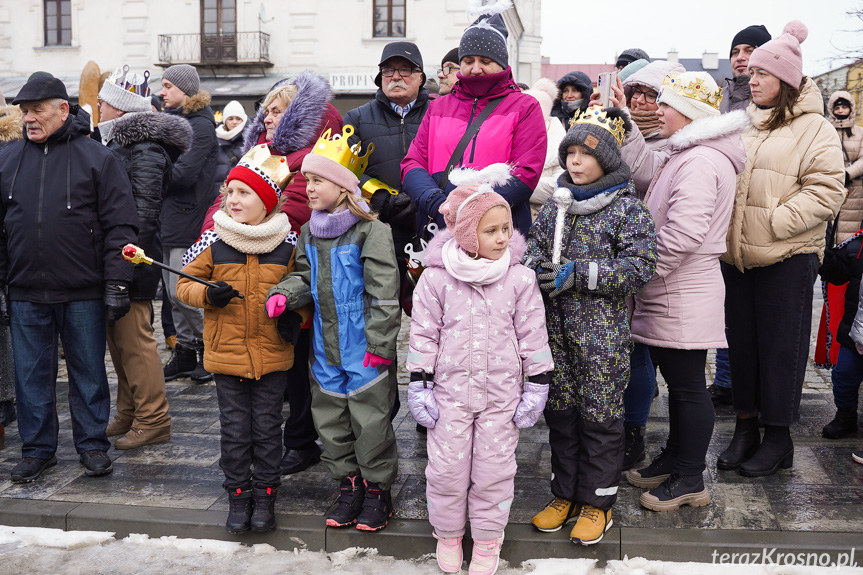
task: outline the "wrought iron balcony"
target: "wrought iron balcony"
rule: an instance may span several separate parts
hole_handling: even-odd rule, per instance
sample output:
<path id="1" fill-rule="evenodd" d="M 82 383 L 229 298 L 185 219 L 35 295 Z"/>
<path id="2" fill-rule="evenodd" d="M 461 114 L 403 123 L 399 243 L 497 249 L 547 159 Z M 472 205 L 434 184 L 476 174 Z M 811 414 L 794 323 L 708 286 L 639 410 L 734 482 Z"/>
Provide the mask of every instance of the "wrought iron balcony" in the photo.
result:
<path id="1" fill-rule="evenodd" d="M 175 64 L 190 64 L 198 66 L 225 67 L 260 66 L 272 66 L 269 57 L 270 34 L 262 32 L 242 32 L 234 34 L 175 34 L 159 35 L 159 66 L 169 66 Z"/>

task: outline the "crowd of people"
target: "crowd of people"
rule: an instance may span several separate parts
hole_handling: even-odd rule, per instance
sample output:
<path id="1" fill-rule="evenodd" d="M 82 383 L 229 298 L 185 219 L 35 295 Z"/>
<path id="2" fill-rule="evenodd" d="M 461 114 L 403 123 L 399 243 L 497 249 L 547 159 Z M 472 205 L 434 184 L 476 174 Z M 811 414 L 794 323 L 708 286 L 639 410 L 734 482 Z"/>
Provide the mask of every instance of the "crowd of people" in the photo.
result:
<path id="1" fill-rule="evenodd" d="M 793 465 L 792 425 L 797 421 L 809 348 L 813 290 L 819 272 L 828 298 L 824 332 L 837 412 L 822 434 L 831 439 L 857 433 L 858 391 L 863 377 L 862 138 L 852 94 L 840 90 L 827 101 L 801 68 L 806 26 L 795 20 L 774 39 L 763 25 L 747 26 L 733 37 L 729 54 L 733 75 L 722 87 L 710 76 L 629 48 L 617 60 L 618 80 L 603 106 L 589 76 L 579 71 L 529 87 L 517 85 L 508 58 L 503 3 L 480 7 L 458 45 L 441 58 L 438 95 L 428 93 L 421 50 L 411 42 L 393 42 L 382 48 L 375 99 L 340 117 L 327 82 L 310 71 L 276 82 L 250 117 L 238 101 L 228 103 L 218 126 L 194 66 L 176 65 L 164 70 L 160 98 L 151 98 L 145 77 L 119 68 L 100 88 L 97 132 L 86 109 L 71 105 L 63 82 L 47 73 L 35 73 L 0 113 L 0 428 L 17 418 L 23 458 L 11 471 L 12 482 L 31 482 L 57 463 L 58 422 L 55 389 L 59 338 L 66 356 L 74 443 L 88 476 L 112 473 L 110 448 L 133 449 L 171 440 L 166 380 L 215 381 L 221 428 L 221 465 L 230 502 L 225 528 L 232 533 L 272 531 L 281 478 L 323 460 L 341 494 L 326 515 L 326 526 L 378 531 L 395 512 L 390 491 L 399 467 L 392 421 L 399 409 L 396 342 L 403 312 L 410 315 L 408 408 L 427 439 L 426 497 L 441 570 L 459 572 L 467 520 L 473 541 L 470 574 L 495 573 L 514 494 L 518 432 L 544 418 L 549 428 L 553 498 L 531 521 L 539 531 L 554 532 L 574 521 L 568 539 L 583 546 L 598 543 L 610 526 L 621 478 L 642 489 L 641 506 L 657 512 L 711 503 L 703 478 L 716 405 L 731 404 L 736 414 L 735 434 L 715 465 L 749 478 L 770 475 Z M 645 466 L 645 433 L 659 369 L 668 386 L 669 434 L 658 456 Z M 153 303 L 160 281 L 164 292 L 162 321 L 173 355 L 162 367 L 153 328 Z M 187 275 L 181 277 L 122 259 L 124 245 L 135 245 Z M 113 415 L 104 359 L 106 341 L 119 380 Z M 708 388 L 704 371 L 710 349 L 717 349 L 716 380 Z M 75 254 L 60 256 L 63 245 L 76 245 Z"/>

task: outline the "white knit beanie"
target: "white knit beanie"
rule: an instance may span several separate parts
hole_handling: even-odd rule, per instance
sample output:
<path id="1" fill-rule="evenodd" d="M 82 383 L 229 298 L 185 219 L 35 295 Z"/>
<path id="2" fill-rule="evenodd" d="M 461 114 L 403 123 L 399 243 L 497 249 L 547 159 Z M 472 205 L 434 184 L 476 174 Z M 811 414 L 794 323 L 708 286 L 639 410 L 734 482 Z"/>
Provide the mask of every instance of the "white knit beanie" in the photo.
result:
<path id="1" fill-rule="evenodd" d="M 150 96 L 143 97 L 123 88 L 106 79 L 97 97 L 106 102 L 113 107 L 124 112 L 147 112 L 151 111 Z"/>
<path id="2" fill-rule="evenodd" d="M 230 117 L 234 116 L 239 118 L 244 121 L 247 119 L 247 115 L 242 105 L 237 100 L 232 100 L 225 105 L 222 115 L 224 120 L 226 120 Z"/>
<path id="3" fill-rule="evenodd" d="M 688 118 L 694 120 L 704 117 L 720 115 L 719 104 L 722 98 L 721 90 L 710 75 L 702 71 L 695 71 L 678 74 L 672 72 L 664 80 L 657 102 L 668 105 Z"/>

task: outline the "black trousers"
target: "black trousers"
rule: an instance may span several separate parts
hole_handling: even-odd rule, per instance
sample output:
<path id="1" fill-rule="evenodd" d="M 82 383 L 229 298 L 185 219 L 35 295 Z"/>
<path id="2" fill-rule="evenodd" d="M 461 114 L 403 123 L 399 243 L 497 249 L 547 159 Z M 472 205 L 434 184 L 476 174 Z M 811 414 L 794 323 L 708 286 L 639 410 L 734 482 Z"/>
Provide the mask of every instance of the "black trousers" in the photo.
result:
<path id="1" fill-rule="evenodd" d="M 311 412 L 311 393 L 309 375 L 310 329 L 303 329 L 294 348 L 294 365 L 286 373 L 287 382 L 283 399 L 288 402 L 290 411 L 284 427 L 283 443 L 286 450 L 300 450 L 310 448 L 318 438 L 314 425 Z"/>
<path id="2" fill-rule="evenodd" d="M 604 422 L 594 422 L 582 419 L 577 407 L 564 410 L 545 410 L 544 415 L 550 429 L 549 438 L 552 473 L 551 490 L 554 495 L 581 504 L 588 504 L 603 510 L 611 509 L 616 501 L 623 462 L 624 446 L 624 425 L 622 417 Z"/>
<path id="3" fill-rule="evenodd" d="M 657 364 L 668 386 L 669 394 L 669 434 L 666 444 L 666 451 L 675 458 L 674 472 L 683 475 L 694 475 L 701 474 L 705 468 L 705 458 L 713 431 L 715 414 L 712 401 L 706 386 L 705 376 L 706 350 L 690 350 L 663 348 L 650 346 L 650 355 L 653 362 Z"/>
<path id="4" fill-rule="evenodd" d="M 221 426 L 221 466 L 225 476 L 224 488 L 229 491 L 250 486 L 256 488 L 276 487 L 280 485 L 280 463 L 282 455 L 281 440 L 281 411 L 286 381 L 286 372 L 282 371 L 264 375 L 258 381 L 226 375 L 214 374 L 216 384 Z"/>
<path id="5" fill-rule="evenodd" d="M 766 425 L 789 426 L 799 419 L 799 408 L 809 349 L 812 311 L 813 288 L 818 268 L 818 257 L 814 254 L 799 254 L 770 266 L 748 269 L 743 273 L 731 266 L 722 262 L 722 271 L 726 287 L 726 313 L 734 408 L 739 413 L 760 413 L 760 421 Z"/>

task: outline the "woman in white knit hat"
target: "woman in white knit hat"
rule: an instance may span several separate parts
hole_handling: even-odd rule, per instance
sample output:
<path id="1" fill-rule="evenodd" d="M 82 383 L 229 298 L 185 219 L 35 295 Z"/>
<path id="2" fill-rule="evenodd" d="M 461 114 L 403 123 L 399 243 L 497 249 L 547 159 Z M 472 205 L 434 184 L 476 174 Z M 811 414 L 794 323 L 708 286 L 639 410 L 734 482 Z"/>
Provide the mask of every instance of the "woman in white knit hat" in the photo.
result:
<path id="1" fill-rule="evenodd" d="M 723 318 L 724 286 L 718 258 L 725 252 L 725 238 L 731 213 L 737 176 L 743 169 L 746 156 L 740 133 L 750 124 L 744 111 L 720 115 L 721 90 L 706 71 L 668 74 L 662 82 L 656 110 L 660 137 L 668 140 L 664 152 L 650 152 L 643 136 L 636 129 L 623 146 L 624 156 L 635 153 L 650 156 L 650 185 L 643 198 L 655 221 L 658 259 L 655 277 L 636 295 L 631 334 L 636 342 L 648 346 L 651 359 L 661 371 L 669 387 L 669 433 L 664 450 L 645 468 L 627 471 L 627 480 L 634 486 L 651 489 L 640 496 L 642 506 L 657 511 L 675 510 L 682 505 L 702 506 L 711 502 L 702 477 L 714 419 L 713 405 L 705 383 L 706 350 L 726 346 Z"/>
<path id="2" fill-rule="evenodd" d="M 243 154 L 245 145 L 243 135 L 248 119 L 247 115 L 242 105 L 236 99 L 227 103 L 222 111 L 223 122 L 215 128 L 219 146 L 219 154 L 217 160 L 216 183 L 216 190 L 220 189 L 231 169 L 236 166 Z"/>

